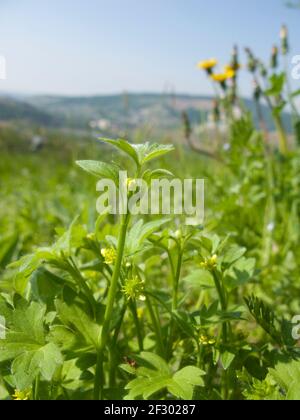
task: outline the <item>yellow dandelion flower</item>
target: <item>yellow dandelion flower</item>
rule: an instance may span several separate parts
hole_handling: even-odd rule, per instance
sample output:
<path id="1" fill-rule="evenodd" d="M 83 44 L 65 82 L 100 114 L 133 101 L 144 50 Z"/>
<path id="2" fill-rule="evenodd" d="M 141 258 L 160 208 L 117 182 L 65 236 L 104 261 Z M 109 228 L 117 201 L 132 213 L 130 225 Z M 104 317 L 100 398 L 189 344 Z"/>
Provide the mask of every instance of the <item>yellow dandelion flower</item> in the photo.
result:
<path id="1" fill-rule="evenodd" d="M 31 391 L 29 390 L 22 391 L 16 390 L 15 389 L 15 393 L 12 396 L 13 400 L 17 401 L 18 400 L 29 400 L 31 395 Z"/>
<path id="2" fill-rule="evenodd" d="M 116 261 L 117 255 L 116 250 L 113 248 L 106 248 L 101 250 L 101 254 L 104 259 L 105 264 L 110 265 L 111 265 Z"/>
<path id="3" fill-rule="evenodd" d="M 209 258 L 205 258 L 203 262 L 200 265 L 200 267 L 207 270 L 211 270 L 215 268 L 216 268 L 217 264 L 217 255 L 213 255 L 213 256 Z"/>
<path id="4" fill-rule="evenodd" d="M 218 61 L 216 59 L 212 58 L 207 60 L 199 62 L 197 65 L 198 68 L 204 70 L 208 71 L 208 72 L 212 70 L 218 63 Z"/>
<path id="5" fill-rule="evenodd" d="M 222 84 L 226 82 L 226 81 L 235 77 L 236 73 L 233 69 L 227 69 L 229 70 L 223 73 L 213 74 L 212 73 L 211 78 L 216 82 L 218 82 Z"/>

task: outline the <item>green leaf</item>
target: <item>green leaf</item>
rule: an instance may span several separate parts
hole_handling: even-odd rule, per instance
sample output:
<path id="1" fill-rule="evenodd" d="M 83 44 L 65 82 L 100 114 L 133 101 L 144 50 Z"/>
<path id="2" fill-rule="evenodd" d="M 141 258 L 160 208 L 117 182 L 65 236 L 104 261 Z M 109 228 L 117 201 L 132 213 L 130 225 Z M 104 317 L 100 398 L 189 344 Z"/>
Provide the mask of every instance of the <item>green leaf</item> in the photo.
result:
<path id="1" fill-rule="evenodd" d="M 199 386 L 204 387 L 204 381 L 202 377 L 205 375 L 205 372 L 196 367 L 192 366 L 187 366 L 176 373 L 173 377 L 173 384 L 169 385 L 168 390 L 177 397 L 186 400 L 193 400 L 194 388 L 195 386 Z"/>
<path id="2" fill-rule="evenodd" d="M 145 144 L 137 146 L 137 147 L 139 158 L 142 164 L 146 163 L 157 158 L 169 153 L 175 150 L 173 145 L 167 145 L 151 144 L 147 142 Z"/>
<path id="3" fill-rule="evenodd" d="M 109 179 L 115 182 L 116 185 L 118 185 L 120 168 L 117 166 L 112 164 L 104 163 L 106 162 L 92 161 L 87 160 L 85 161 L 78 161 L 75 163 L 85 171 L 99 179 Z"/>
<path id="4" fill-rule="evenodd" d="M 28 388 L 32 383 L 39 373 L 45 381 L 50 381 L 57 367 L 63 363 L 63 359 L 59 349 L 54 343 L 49 343 L 47 335 L 44 326 L 44 321 L 46 310 L 46 306 L 34 302 L 30 304 L 20 299 L 15 310 L 10 309 L 9 322 L 5 340 L 0 340 L 0 362 L 9 361 L 13 361 L 11 368 L 17 388 L 21 390 Z"/>
<path id="5" fill-rule="evenodd" d="M 225 253 L 222 262 L 226 264 L 231 264 L 233 263 L 242 257 L 246 252 L 246 248 L 242 248 L 236 245 L 233 245 L 228 248 Z"/>
<path id="6" fill-rule="evenodd" d="M 224 281 L 226 285 L 229 289 L 233 289 L 237 287 L 241 286 L 247 283 L 253 276 L 255 271 L 256 261 L 253 257 L 249 259 L 242 257 L 233 264 L 231 266 L 228 270 L 225 271 L 224 277 Z"/>
<path id="7" fill-rule="evenodd" d="M 22 390 L 28 388 L 32 383 L 38 374 L 41 374 L 42 378 L 47 381 L 51 381 L 52 378 L 58 366 L 62 366 L 63 359 L 60 351 L 56 345 L 52 343 L 49 343 L 35 351 L 24 352 L 15 359 L 12 364 L 12 371 L 16 384 L 17 389 Z"/>
<path id="8" fill-rule="evenodd" d="M 157 368 L 155 369 L 163 374 L 170 374 L 170 369 L 168 365 L 162 358 L 157 355 L 153 353 L 147 352 L 142 352 L 141 354 L 141 358 L 155 368 Z"/>
<path id="9" fill-rule="evenodd" d="M 162 226 L 170 221 L 170 219 L 162 219 L 146 223 L 141 220 L 134 224 L 130 231 L 128 233 L 126 241 L 126 251 L 129 256 L 139 251 L 143 247 L 146 240 L 148 238 L 154 233 Z"/>
<path id="10" fill-rule="evenodd" d="M 235 358 L 235 356 L 234 354 L 229 352 L 226 352 L 221 355 L 221 362 L 224 369 L 224 370 L 228 370 L 228 369 L 231 365 L 233 362 Z"/>
<path id="11" fill-rule="evenodd" d="M 142 178 L 148 183 L 150 183 L 152 179 L 170 178 L 175 176 L 169 171 L 164 169 L 157 169 L 157 170 L 150 171 L 152 170 L 146 170 L 143 175 Z"/>
<path id="12" fill-rule="evenodd" d="M 127 141 L 123 139 L 115 139 L 99 138 L 99 140 L 112 145 L 122 151 L 133 159 L 138 166 L 139 164 L 139 158 L 137 153 L 133 145 L 132 145 Z"/>
<path id="13" fill-rule="evenodd" d="M 202 288 L 209 289 L 213 288 L 215 287 L 214 280 L 212 275 L 209 271 L 201 269 L 195 269 L 182 280 L 187 283 L 188 286 L 195 288 L 204 289 Z"/>
<path id="14" fill-rule="evenodd" d="M 276 96 L 281 94 L 283 90 L 285 82 L 286 82 L 286 77 L 285 73 L 280 73 L 282 74 L 274 74 L 269 78 L 270 88 L 265 91 L 265 94 L 268 96 Z"/>
<path id="15" fill-rule="evenodd" d="M 63 324 L 78 332 L 88 345 L 92 345 L 95 349 L 98 347 L 101 328 L 98 324 L 96 324 L 84 310 L 78 306 L 74 304 L 69 305 L 63 301 L 57 300 L 56 303 L 56 307 L 59 317 Z"/>
<path id="16" fill-rule="evenodd" d="M 140 359 L 142 364 L 146 364 L 146 365 L 129 372 L 136 375 L 136 379 L 130 381 L 126 387 L 129 392 L 125 399 L 131 400 L 143 395 L 143 399 L 148 399 L 159 392 L 161 392 L 166 389 L 177 398 L 186 399 L 190 400 L 193 396 L 195 386 L 205 386 L 202 377 L 205 373 L 196 367 L 188 366 L 173 374 L 167 363 L 160 357 L 152 353 L 147 352 L 143 352 L 138 359 Z"/>
<path id="17" fill-rule="evenodd" d="M 124 152 L 134 160 L 137 166 L 141 166 L 146 163 L 150 161 L 166 154 L 174 150 L 174 145 L 167 145 L 151 144 L 148 142 L 141 144 L 131 144 L 125 140 L 121 139 L 114 140 L 110 139 L 99 139 L 105 142 L 114 146 L 120 150 Z"/>
<path id="18" fill-rule="evenodd" d="M 71 224 L 67 231 L 63 234 L 52 247 L 51 249 L 54 255 L 51 255 L 50 260 L 54 258 L 54 260 L 56 255 L 60 256 L 62 251 L 66 256 L 70 256 L 72 254 L 72 250 L 80 248 L 84 243 L 83 241 L 87 234 L 86 230 L 83 226 L 78 223 L 78 217 L 76 217 Z"/>
<path id="19" fill-rule="evenodd" d="M 270 374 L 280 387 L 280 388 L 284 390 L 286 395 L 286 400 L 300 400 L 300 361 L 291 361 L 288 363 L 278 363 L 274 369 L 269 369 Z"/>

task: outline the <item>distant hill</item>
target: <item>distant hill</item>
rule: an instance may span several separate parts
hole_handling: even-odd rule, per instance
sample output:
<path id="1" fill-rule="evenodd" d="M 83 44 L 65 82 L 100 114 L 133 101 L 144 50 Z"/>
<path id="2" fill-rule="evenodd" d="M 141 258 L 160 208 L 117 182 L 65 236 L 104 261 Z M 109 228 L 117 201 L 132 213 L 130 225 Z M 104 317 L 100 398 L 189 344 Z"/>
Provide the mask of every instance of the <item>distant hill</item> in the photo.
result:
<path id="1" fill-rule="evenodd" d="M 119 132 L 123 130 L 143 127 L 162 132 L 179 128 L 181 124 L 181 114 L 183 110 L 187 112 L 194 124 L 204 121 L 211 109 L 212 97 L 202 96 L 159 94 L 121 94 L 121 95 L 78 97 L 50 96 L 33 96 L 23 97 L 21 101 L 18 99 L 0 98 L 0 120 L 25 120 L 44 125 L 54 125 L 76 130 L 94 129 L 105 132 Z M 269 130 L 273 129 L 272 117 L 268 108 L 264 105 L 263 110 Z M 256 119 L 255 104 L 250 100 L 245 100 L 245 105 L 253 114 Z M 289 114 L 284 114 L 285 126 L 290 130 L 290 119 Z"/>
<path id="2" fill-rule="evenodd" d="M 9 97 L 0 97 L 0 122 L 17 121 L 24 121 L 30 123 L 47 126 L 56 124 L 57 120 L 54 116 L 42 110 L 35 107 L 29 103 L 22 101 Z"/>

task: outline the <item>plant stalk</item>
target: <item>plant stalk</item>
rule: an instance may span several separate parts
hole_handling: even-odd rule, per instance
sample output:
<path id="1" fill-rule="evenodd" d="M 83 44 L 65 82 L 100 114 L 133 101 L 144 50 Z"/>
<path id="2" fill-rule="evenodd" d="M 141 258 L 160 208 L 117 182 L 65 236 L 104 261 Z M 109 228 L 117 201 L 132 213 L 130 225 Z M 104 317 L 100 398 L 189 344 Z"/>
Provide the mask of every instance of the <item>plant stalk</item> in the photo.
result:
<path id="1" fill-rule="evenodd" d="M 117 257 L 112 276 L 110 287 L 108 293 L 107 302 L 103 325 L 101 333 L 97 359 L 94 387 L 94 400 L 103 399 L 103 389 L 105 380 L 104 375 L 103 367 L 104 359 L 104 352 L 108 342 L 110 329 L 111 320 L 112 318 L 115 300 L 118 288 L 118 284 L 123 257 L 126 239 L 126 237 L 130 216 L 128 213 L 127 215 L 123 216 L 123 219 L 119 236 L 117 251 Z"/>

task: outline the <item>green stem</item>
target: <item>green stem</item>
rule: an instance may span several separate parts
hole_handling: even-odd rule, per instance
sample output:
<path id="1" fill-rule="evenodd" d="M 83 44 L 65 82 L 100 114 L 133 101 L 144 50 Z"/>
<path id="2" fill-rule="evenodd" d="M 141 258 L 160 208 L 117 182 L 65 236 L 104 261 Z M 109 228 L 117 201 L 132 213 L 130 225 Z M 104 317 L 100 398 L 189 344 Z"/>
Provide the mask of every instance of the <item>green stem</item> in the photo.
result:
<path id="1" fill-rule="evenodd" d="M 41 376 L 37 375 L 34 383 L 34 400 L 37 401 L 39 400 L 39 389 L 40 377 Z"/>
<path id="2" fill-rule="evenodd" d="M 177 310 L 178 304 L 178 296 L 179 282 L 181 273 L 183 254 L 181 250 L 179 252 L 176 270 L 173 287 L 173 295 L 172 310 L 175 311 Z"/>
<path id="3" fill-rule="evenodd" d="M 139 351 L 142 352 L 143 350 L 143 339 L 142 332 L 140 324 L 137 313 L 136 301 L 132 301 L 130 305 L 130 310 L 131 310 L 135 325 L 138 339 Z"/>
<path id="4" fill-rule="evenodd" d="M 80 289 L 83 291 L 87 298 L 91 306 L 92 310 L 95 316 L 95 307 L 96 303 L 92 292 L 86 282 L 86 280 L 82 275 L 75 262 L 72 257 L 70 257 L 68 262 L 70 271 L 71 274 L 77 283 Z"/>
<path id="5" fill-rule="evenodd" d="M 282 155 L 286 155 L 288 152 L 288 143 L 286 134 L 285 130 L 283 126 L 282 120 L 280 116 L 273 113 L 275 125 L 278 133 L 279 143 L 279 148 Z"/>
<path id="6" fill-rule="evenodd" d="M 146 305 L 150 316 L 153 328 L 156 336 L 157 348 L 159 355 L 162 356 L 164 355 L 164 349 L 162 335 L 161 328 L 159 322 L 157 321 L 150 297 L 147 295 Z"/>
<path id="7" fill-rule="evenodd" d="M 118 284 L 123 257 L 125 245 L 127 230 L 130 218 L 129 213 L 123 217 L 123 219 L 119 236 L 117 251 L 117 257 L 111 281 L 110 287 L 108 293 L 107 302 L 103 325 L 100 338 L 100 342 L 98 350 L 97 362 L 96 369 L 94 387 L 94 399 L 96 400 L 103 399 L 104 374 L 103 370 L 104 354 L 105 349 L 109 338 L 110 327 L 111 321 L 113 314 L 114 305 L 117 292 L 118 288 Z"/>
<path id="8" fill-rule="evenodd" d="M 119 321 L 114 331 L 114 333 L 113 337 L 111 341 L 111 348 L 110 359 L 109 380 L 109 387 L 111 388 L 115 387 L 116 381 L 116 375 L 115 375 L 118 364 L 116 361 L 117 360 L 116 356 L 116 345 L 121 328 L 123 322 L 127 307 L 127 302 L 125 302 L 122 308 Z"/>
<path id="9" fill-rule="evenodd" d="M 214 269 L 212 272 L 216 289 L 218 294 L 221 306 L 222 311 L 226 312 L 227 310 L 227 302 L 226 295 L 221 279 L 219 278 L 219 274 Z M 227 342 L 227 338 L 228 328 L 227 322 L 223 322 L 222 327 L 222 332 L 223 342 L 225 343 Z"/>

